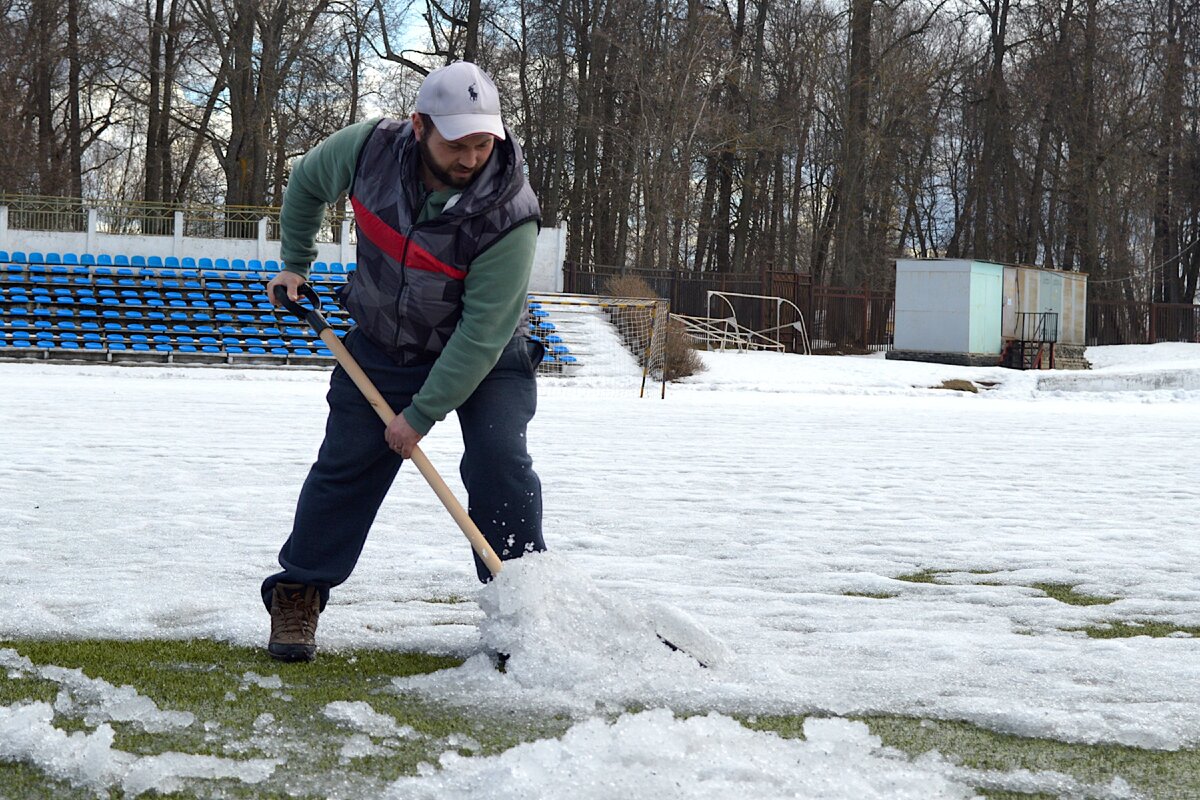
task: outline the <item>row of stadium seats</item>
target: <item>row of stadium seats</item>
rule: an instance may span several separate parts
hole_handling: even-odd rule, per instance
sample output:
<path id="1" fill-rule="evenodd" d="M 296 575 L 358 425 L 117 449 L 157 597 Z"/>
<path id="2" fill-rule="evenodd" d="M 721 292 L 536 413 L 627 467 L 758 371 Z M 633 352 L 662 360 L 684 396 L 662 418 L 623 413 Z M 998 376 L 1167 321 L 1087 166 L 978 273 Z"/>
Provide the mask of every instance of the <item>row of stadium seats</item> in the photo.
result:
<path id="1" fill-rule="evenodd" d="M 57 266 L 75 266 L 140 267 L 194 270 L 241 271 L 265 271 L 273 274 L 281 268 L 277 260 L 176 257 L 172 256 L 113 255 L 103 254 L 99 255 L 49 252 L 45 253 L 16 251 L 9 253 L 0 249 L 0 262 L 38 267 Z M 348 263 L 315 261 L 312 266 L 314 273 L 346 274 L 356 269 L 353 262 Z"/>
<path id="2" fill-rule="evenodd" d="M 331 354 L 300 319 L 273 306 L 265 299 L 264 286 L 278 267 L 277 262 L 246 262 L 246 269 L 203 268 L 200 263 L 150 266 L 151 258 L 113 256 L 112 264 L 82 263 L 84 257 L 72 258 L 74 263 L 49 261 L 48 255 L 0 252 L 0 357 L 57 356 L 110 360 L 140 360 L 302 364 L 326 363 Z M 546 347 L 545 372 L 578 364 L 540 304 L 531 301 L 529 310 L 531 334 Z M 348 273 L 327 268 L 309 276 L 322 301 L 321 311 L 337 329 L 345 331 L 354 322 L 335 300 L 334 291 L 348 279 Z"/>

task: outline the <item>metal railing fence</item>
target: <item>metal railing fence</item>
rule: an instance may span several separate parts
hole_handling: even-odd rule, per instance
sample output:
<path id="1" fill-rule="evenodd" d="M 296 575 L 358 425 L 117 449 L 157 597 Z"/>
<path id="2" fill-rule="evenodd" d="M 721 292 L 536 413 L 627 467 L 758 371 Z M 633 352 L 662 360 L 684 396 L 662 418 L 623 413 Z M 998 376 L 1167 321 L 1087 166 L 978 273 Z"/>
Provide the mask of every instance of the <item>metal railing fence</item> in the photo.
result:
<path id="1" fill-rule="evenodd" d="M 130 200 L 99 200 L 44 196 L 0 194 L 0 205 L 8 208 L 8 229 L 47 232 L 83 232 L 87 230 L 89 209 L 96 212 L 96 232 L 120 235 L 171 236 L 175 234 L 175 214 L 182 215 L 182 236 L 224 239 L 257 239 L 260 221 L 266 219 L 266 239 L 278 241 L 280 232 L 280 208 L 272 206 L 234 206 L 196 203 L 164 204 Z M 339 242 L 342 220 L 354 221 L 351 212 L 340 212 L 330 206 L 316 240 L 322 243 Z M 350 240 L 354 239 L 353 225 L 350 225 Z"/>

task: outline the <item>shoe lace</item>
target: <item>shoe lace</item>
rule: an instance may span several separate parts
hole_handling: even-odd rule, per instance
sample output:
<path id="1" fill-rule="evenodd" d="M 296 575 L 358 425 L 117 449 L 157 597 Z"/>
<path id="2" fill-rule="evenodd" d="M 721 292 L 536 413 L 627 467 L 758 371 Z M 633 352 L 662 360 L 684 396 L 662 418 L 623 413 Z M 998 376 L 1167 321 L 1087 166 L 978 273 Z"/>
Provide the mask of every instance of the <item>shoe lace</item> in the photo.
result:
<path id="1" fill-rule="evenodd" d="M 278 605 L 280 614 L 279 621 L 282 633 L 310 636 L 315 634 L 317 618 L 317 605 L 315 598 L 309 597 L 310 593 L 305 591 L 279 592 L 273 601 Z"/>

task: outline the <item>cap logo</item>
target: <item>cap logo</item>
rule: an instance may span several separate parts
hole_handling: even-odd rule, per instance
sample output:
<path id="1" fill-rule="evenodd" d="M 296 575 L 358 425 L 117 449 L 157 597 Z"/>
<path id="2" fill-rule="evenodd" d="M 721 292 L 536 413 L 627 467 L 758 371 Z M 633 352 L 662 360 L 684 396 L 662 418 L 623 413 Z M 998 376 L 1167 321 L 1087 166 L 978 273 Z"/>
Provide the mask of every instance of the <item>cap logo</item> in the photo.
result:
<path id="1" fill-rule="evenodd" d="M 471 102 L 477 102 L 479 98 L 479 94 L 476 90 L 474 82 L 467 87 L 467 89 Z"/>

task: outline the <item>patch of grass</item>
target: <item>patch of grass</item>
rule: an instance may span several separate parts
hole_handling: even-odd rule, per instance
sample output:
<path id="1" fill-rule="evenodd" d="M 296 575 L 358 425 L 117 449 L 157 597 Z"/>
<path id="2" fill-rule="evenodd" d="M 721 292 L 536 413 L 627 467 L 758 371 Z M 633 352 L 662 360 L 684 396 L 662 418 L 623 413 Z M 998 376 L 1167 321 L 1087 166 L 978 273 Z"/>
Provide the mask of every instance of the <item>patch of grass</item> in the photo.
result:
<path id="1" fill-rule="evenodd" d="M 973 382 L 967 380 L 957 379 L 949 379 L 943 381 L 940 385 L 931 388 L 972 393 L 978 393 L 979 389 Z"/>
<path id="2" fill-rule="evenodd" d="M 1051 583 L 1033 583 L 1030 587 L 1041 591 L 1053 599 L 1066 604 L 1080 606 L 1106 605 L 1116 602 L 1117 598 L 1086 595 L 1077 593 L 1072 585 Z"/>
<path id="3" fill-rule="evenodd" d="M 28 765 L 0 762 L 0 797 L 14 800 L 96 800 L 97 795 L 91 792 L 73 788 L 67 783 L 50 779 L 37 769 Z M 107 794 L 100 796 L 106 798 L 116 798 L 116 794 Z"/>
<path id="4" fill-rule="evenodd" d="M 1200 638 L 1200 627 L 1190 627 L 1161 622 L 1149 621 L 1127 622 L 1116 621 L 1100 626 L 1092 626 L 1080 629 L 1072 629 L 1084 631 L 1090 638 L 1105 639 L 1128 638 L 1143 636 L 1155 638 L 1164 638 L 1176 633 L 1185 633 L 1191 636 Z"/>
<path id="5" fill-rule="evenodd" d="M 895 577 L 895 580 L 914 583 L 932 584 L 939 583 L 936 579 L 941 572 L 933 570 L 924 570 L 919 572 L 903 574 Z"/>
<path id="6" fill-rule="evenodd" d="M 525 741 L 561 735 L 570 725 L 565 719 L 512 715 L 499 719 L 435 706 L 391 690 L 392 678 L 427 673 L 459 665 L 460 659 L 425 654 L 374 650 L 322 651 L 312 664 L 287 664 L 273 661 L 260 648 L 240 648 L 210 641 L 1 641 L 36 663 L 83 669 L 88 677 L 103 679 L 116 686 L 130 685 L 166 710 L 192 712 L 197 720 L 189 727 L 150 735 L 134 724 L 114 723 L 114 748 L 141 755 L 173 751 L 240 759 L 274 758 L 286 761 L 265 784 L 251 786 L 232 781 L 197 783 L 207 797 L 218 784 L 222 797 L 275 797 L 376 796 L 396 776 L 416 774 L 420 762 L 436 763 L 438 756 L 467 737 L 478 743 L 479 754 L 496 754 Z M 416 730 L 417 736 L 404 738 L 371 736 L 373 743 L 387 747 L 385 754 L 343 762 L 340 748 L 357 732 L 324 717 L 324 707 L 333 701 L 366 701 L 376 711 Z M 0 786 L 31 787 L 2 797 L 75 797 L 27 765 L 0 763 Z M 53 701 L 58 685 L 48 681 L 17 679 L 0 682 L 1 700 L 7 705 L 24 700 Z M 64 730 L 90 730 L 78 719 L 56 715 L 54 725 Z M 281 678 L 282 688 L 263 688 L 249 674 Z"/>
<path id="7" fill-rule="evenodd" d="M 52 704 L 57 694 L 58 686 L 54 682 L 33 678 L 7 678 L 0 682 L 0 705 L 8 706 L 20 701 L 40 701 Z"/>
<path id="8" fill-rule="evenodd" d="M 849 591 L 842 594 L 845 596 L 872 599 L 894 599 L 900 596 L 894 593 L 878 592 L 859 592 Z"/>
<path id="9" fill-rule="evenodd" d="M 859 719 L 887 746 L 895 748 L 913 757 L 935 750 L 967 767 L 982 770 L 1012 771 L 1020 769 L 1061 772 L 1087 784 L 1106 784 L 1119 776 L 1145 795 L 1161 800 L 1194 800 L 1200 796 L 1200 751 L 1161 752 L 1115 745 L 1081 745 L 995 733 L 967 723 L 928 720 L 904 717 L 874 716 Z M 770 716 L 741 720 L 747 727 L 792 738 L 802 738 L 804 716 Z M 994 800 L 1019 800 L 1052 799 L 1053 795 L 1029 794 L 976 787 L 980 794 Z"/>
<path id="10" fill-rule="evenodd" d="M 467 598 L 456 595 L 449 595 L 445 597 L 437 597 L 423 598 L 424 601 L 432 604 L 460 604 L 470 602 Z"/>

